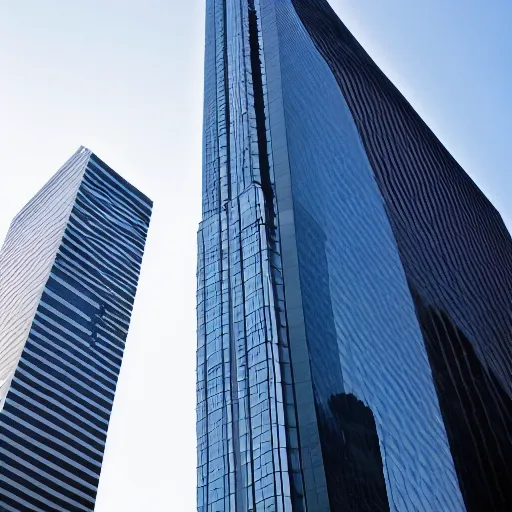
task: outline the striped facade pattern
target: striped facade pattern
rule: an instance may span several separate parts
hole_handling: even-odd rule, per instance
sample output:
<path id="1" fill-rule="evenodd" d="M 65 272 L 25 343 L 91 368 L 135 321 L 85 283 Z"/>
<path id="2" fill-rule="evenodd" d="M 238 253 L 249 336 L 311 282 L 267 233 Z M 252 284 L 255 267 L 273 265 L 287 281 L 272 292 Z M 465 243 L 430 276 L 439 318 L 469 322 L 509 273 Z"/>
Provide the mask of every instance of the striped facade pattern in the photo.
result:
<path id="1" fill-rule="evenodd" d="M 198 511 L 289 511 L 330 512 L 510 510 L 512 479 L 507 460 L 512 460 L 511 339 L 512 242 L 498 213 L 337 18 L 326 0 L 207 0 L 206 33 L 203 187 L 203 219 L 199 232 L 198 291 Z"/>
<path id="2" fill-rule="evenodd" d="M 0 479 L 0 506 L 7 511 L 93 511 L 110 415 L 131 315 L 152 207 L 151 202 L 89 151 L 82 149 L 77 154 L 83 163 L 70 211 L 44 285 L 0 415 L 0 460 L 2 471 Z M 33 220 L 25 227 L 37 238 L 44 237 L 44 210 L 37 207 L 39 195 L 34 200 Z M 63 188 L 47 195 L 48 204 L 59 203 Z M 10 262 L 10 268 L 27 263 L 20 259 Z"/>
<path id="3" fill-rule="evenodd" d="M 90 153 L 84 149 L 79 149 L 32 200 L 26 205 L 13 221 L 0 253 L 0 344 L 0 411 L 3 405 L 11 379 L 22 351 L 42 293 L 53 264 L 83 176 Z"/>

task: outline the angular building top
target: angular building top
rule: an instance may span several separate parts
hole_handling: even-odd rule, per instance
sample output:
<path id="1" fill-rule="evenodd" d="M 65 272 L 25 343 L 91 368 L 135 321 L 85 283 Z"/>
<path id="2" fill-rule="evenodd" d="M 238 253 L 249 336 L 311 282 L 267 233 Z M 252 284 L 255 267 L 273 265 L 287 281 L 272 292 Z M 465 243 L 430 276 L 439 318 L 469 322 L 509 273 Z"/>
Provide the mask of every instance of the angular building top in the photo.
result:
<path id="1" fill-rule="evenodd" d="M 11 380 L 22 352 L 40 300 L 64 234 L 91 152 L 81 147 L 73 156 L 20 212 L 12 222 L 6 239 L 0 253 L 0 351 L 2 355 L 0 362 L 0 409 L 3 404 Z"/>
<path id="2" fill-rule="evenodd" d="M 152 207 L 152 202 L 87 149 L 81 147 L 14 219 L 0 254 L 0 441 L 0 511 L 93 510 L 111 409 L 128 329 Z"/>
<path id="3" fill-rule="evenodd" d="M 203 220 L 199 229 L 197 393 L 198 401 L 198 511 L 342 511 L 454 511 L 507 510 L 512 507 L 512 475 L 506 461 L 512 459 L 512 325 L 510 294 L 512 287 L 512 241 L 498 213 L 339 20 L 325 0 L 207 0 L 206 27 L 203 189 Z"/>

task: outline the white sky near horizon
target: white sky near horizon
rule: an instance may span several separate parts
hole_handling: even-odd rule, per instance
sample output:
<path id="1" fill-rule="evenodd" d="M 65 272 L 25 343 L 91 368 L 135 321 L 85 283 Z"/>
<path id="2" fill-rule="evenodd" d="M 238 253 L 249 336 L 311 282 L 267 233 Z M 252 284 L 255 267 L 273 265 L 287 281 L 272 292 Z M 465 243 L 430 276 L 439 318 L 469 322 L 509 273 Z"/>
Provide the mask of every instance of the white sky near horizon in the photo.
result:
<path id="1" fill-rule="evenodd" d="M 114 407 L 96 507 L 96 512 L 178 512 L 195 510 L 196 457 L 195 422 L 195 306 L 196 234 L 201 215 L 202 107 L 203 83 L 204 0 L 88 0 L 0 0 L 0 243 L 4 238 L 11 219 L 80 145 L 86 146 L 156 202 Z M 465 169 L 500 210 L 508 226 L 512 227 L 512 172 L 508 150 L 511 142 L 512 91 L 512 1 L 503 0 L 431 0 L 427 2 L 405 0 L 331 0 L 331 4 L 363 45 L 400 89 Z"/>

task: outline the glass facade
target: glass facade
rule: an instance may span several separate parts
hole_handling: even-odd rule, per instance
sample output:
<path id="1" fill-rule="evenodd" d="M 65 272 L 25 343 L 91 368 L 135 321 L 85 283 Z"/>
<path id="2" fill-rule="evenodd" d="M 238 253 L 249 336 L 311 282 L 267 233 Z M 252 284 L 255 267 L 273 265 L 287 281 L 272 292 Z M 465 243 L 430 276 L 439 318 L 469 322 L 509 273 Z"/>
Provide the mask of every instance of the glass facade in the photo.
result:
<path id="1" fill-rule="evenodd" d="M 453 511 L 510 510 L 512 479 L 506 460 L 512 460 L 512 392 L 510 292 L 512 288 L 512 241 L 497 212 L 338 19 L 325 0 L 208 0 L 206 21 L 203 194 L 203 220 L 199 228 L 197 393 L 198 407 L 198 511 Z"/>
<path id="2" fill-rule="evenodd" d="M 152 206 L 152 202 L 118 175 L 87 149 L 81 148 L 19 214 L 13 222 L 0 255 L 0 267 L 2 271 L 0 319 L 1 334 L 0 387 L 0 511 L 93 511 L 110 415 L 136 290 Z"/>

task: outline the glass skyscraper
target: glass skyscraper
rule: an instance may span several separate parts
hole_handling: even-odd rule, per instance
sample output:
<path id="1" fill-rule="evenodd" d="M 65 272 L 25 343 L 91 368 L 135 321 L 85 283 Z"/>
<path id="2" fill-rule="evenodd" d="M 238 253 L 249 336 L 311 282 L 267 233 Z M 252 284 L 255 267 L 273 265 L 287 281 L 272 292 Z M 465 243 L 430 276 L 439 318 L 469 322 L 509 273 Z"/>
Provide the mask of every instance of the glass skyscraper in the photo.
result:
<path id="1" fill-rule="evenodd" d="M 207 0 L 206 27 L 203 187 L 203 216 L 198 235 L 198 340 L 197 363 L 198 511 L 203 512 L 328 512 L 419 511 L 423 512 L 512 511 L 512 241 L 499 214 L 344 26 L 325 0 Z"/>
<path id="2" fill-rule="evenodd" d="M 14 219 L 0 255 L 0 512 L 93 511 L 110 416 L 134 299 L 152 206 L 151 201 L 123 179 L 90 151 L 81 147 Z"/>

